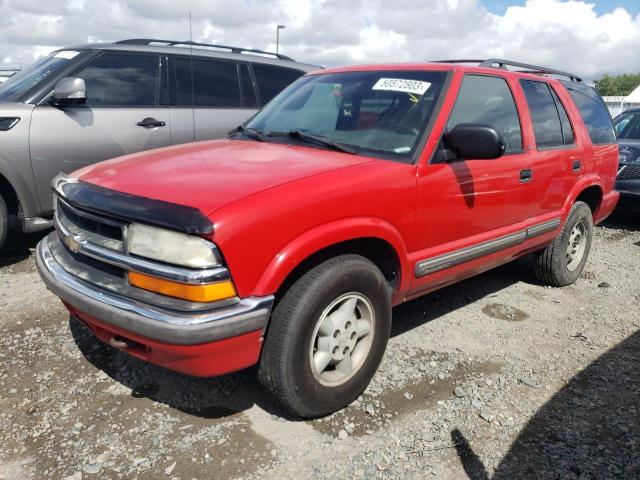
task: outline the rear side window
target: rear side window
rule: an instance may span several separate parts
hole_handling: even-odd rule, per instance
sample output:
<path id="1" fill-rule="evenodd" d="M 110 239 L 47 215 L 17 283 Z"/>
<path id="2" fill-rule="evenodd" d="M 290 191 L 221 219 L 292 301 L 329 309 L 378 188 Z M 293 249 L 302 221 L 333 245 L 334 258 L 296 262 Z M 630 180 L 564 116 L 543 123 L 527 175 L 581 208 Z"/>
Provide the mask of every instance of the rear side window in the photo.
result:
<path id="1" fill-rule="evenodd" d="M 529 108 L 537 146 L 540 147 L 547 147 L 560 146 L 573 143 L 573 135 L 568 116 L 563 106 L 555 93 L 546 82 L 523 80 L 519 83 L 521 83 Z"/>
<path id="2" fill-rule="evenodd" d="M 603 102 L 596 92 L 592 89 L 587 87 L 579 88 L 575 86 L 565 84 L 583 119 L 588 131 L 591 141 L 594 145 L 613 144 L 617 142 L 611 119 L 607 109 Z"/>
<path id="3" fill-rule="evenodd" d="M 464 78 L 447 125 L 447 131 L 451 130 L 460 123 L 477 123 L 491 126 L 501 132 L 506 140 L 506 146 L 505 153 L 517 152 L 522 150 L 522 140 L 520 123 L 515 103 L 510 90 L 505 80 L 499 77 L 472 75 L 468 75 Z"/>
<path id="4" fill-rule="evenodd" d="M 240 70 L 241 75 L 242 97 L 244 107 L 257 107 L 258 105 L 255 88 L 252 80 L 251 75 L 248 64 L 241 64 Z"/>
<path id="5" fill-rule="evenodd" d="M 153 107 L 158 105 L 160 90 L 160 57 L 155 55 L 117 54 L 106 53 L 97 57 L 74 75 L 85 80 L 87 95 L 86 105 L 96 107 L 106 107 L 110 106 L 125 107 Z"/>
<path id="6" fill-rule="evenodd" d="M 304 74 L 302 71 L 294 69 L 265 64 L 253 63 L 252 65 L 258 88 L 260 99 L 263 105 L 267 103 L 287 86 Z"/>
<path id="7" fill-rule="evenodd" d="M 236 63 L 198 58 L 180 57 L 174 57 L 171 62 L 171 104 L 175 106 L 218 107 L 242 107 L 239 80 L 238 67 Z M 191 64 L 193 63 L 193 77 L 192 79 Z"/>

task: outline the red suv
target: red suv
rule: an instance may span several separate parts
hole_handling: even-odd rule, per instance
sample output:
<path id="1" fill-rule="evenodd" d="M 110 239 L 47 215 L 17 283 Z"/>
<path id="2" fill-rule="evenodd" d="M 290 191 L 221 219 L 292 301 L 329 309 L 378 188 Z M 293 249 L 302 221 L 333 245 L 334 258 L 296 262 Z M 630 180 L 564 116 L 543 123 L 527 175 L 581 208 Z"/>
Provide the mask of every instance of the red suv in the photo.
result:
<path id="1" fill-rule="evenodd" d="M 88 326 L 99 339 L 138 358 L 191 375 L 216 376 L 259 363 L 258 376 L 263 385 L 292 412 L 303 417 L 319 417 L 348 405 L 364 391 L 382 358 L 390 331 L 393 306 L 527 254 L 533 254 L 537 276 L 554 287 L 572 284 L 582 272 L 590 248 L 593 224 L 604 220 L 619 199 L 614 189 L 619 150 L 610 117 L 598 94 L 573 74 L 501 60 L 478 61 L 345 67 L 309 74 L 296 81 L 244 126 L 239 127 L 226 139 L 166 148 L 107 161 L 54 179 L 56 231 L 40 242 L 37 251 L 37 267 L 47 287 L 62 299 L 72 315 Z"/>

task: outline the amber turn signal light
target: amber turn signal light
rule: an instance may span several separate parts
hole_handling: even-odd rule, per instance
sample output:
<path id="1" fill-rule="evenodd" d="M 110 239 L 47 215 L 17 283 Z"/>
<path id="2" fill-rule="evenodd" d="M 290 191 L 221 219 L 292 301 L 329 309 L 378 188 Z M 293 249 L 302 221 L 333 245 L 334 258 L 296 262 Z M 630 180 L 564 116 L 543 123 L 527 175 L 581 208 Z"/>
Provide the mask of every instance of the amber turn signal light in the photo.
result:
<path id="1" fill-rule="evenodd" d="M 229 280 L 207 284 L 186 284 L 167 280 L 131 271 L 128 273 L 129 283 L 133 286 L 149 291 L 194 302 L 212 302 L 227 299 L 236 296 L 236 292 L 233 283 Z"/>

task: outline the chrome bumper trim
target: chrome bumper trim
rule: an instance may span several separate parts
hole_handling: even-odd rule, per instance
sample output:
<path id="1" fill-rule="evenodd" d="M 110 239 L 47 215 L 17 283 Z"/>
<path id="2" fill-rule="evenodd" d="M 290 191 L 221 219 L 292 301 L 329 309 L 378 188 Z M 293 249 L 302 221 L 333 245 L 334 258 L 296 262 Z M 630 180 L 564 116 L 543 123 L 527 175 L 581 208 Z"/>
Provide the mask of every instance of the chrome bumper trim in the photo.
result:
<path id="1" fill-rule="evenodd" d="M 48 237 L 38 243 L 36 251 L 36 265 L 40 275 L 49 290 L 79 311 L 104 322 L 142 336 L 167 343 L 183 345 L 194 345 L 224 339 L 265 328 L 273 305 L 273 296 L 257 297 L 248 297 L 233 305 L 203 312 L 179 312 L 155 308 L 125 297 L 103 290 L 67 273 L 55 260 L 48 246 Z"/>

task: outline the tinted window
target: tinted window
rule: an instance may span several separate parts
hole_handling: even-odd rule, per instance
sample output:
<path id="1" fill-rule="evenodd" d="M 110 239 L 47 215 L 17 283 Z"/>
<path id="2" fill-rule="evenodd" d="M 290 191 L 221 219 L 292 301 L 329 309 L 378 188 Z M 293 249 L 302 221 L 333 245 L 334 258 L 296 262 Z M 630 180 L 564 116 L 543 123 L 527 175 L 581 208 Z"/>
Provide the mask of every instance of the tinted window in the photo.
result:
<path id="1" fill-rule="evenodd" d="M 248 64 L 242 64 L 240 68 L 241 70 L 241 75 L 242 97 L 244 107 L 257 107 L 258 103 L 254 86 L 249 69 Z"/>
<path id="2" fill-rule="evenodd" d="M 547 83 L 534 81 L 523 80 L 521 83 L 529 108 L 537 146 L 539 147 L 564 145 L 564 144 L 559 114 L 550 89 Z"/>
<path id="3" fill-rule="evenodd" d="M 467 75 L 464 79 L 447 125 L 448 132 L 460 123 L 476 123 L 489 125 L 502 132 L 506 140 L 506 153 L 522 150 L 522 141 L 520 124 L 514 100 L 510 90 L 505 80 L 497 77 L 472 75 Z"/>
<path id="4" fill-rule="evenodd" d="M 637 112 L 623 115 L 616 118 L 615 124 L 615 128 L 618 135 L 618 139 L 627 139 L 640 140 L 640 113 Z"/>
<path id="5" fill-rule="evenodd" d="M 305 73 L 298 70 L 265 64 L 254 63 L 252 64 L 258 87 L 260 98 L 263 105 L 268 102 L 290 84 Z"/>
<path id="6" fill-rule="evenodd" d="M 610 116 L 606 107 L 598 95 L 593 89 L 586 87 L 581 88 L 571 85 L 566 85 L 568 90 L 580 113 L 587 128 L 591 140 L 593 144 L 612 144 L 617 142 L 613 128 Z"/>
<path id="7" fill-rule="evenodd" d="M 171 104 L 178 106 L 215 107 L 241 107 L 240 87 L 237 64 L 233 62 L 184 57 L 174 57 L 171 62 L 172 79 Z M 193 63 L 193 93 L 191 88 L 192 82 L 191 66 Z"/>
<path id="8" fill-rule="evenodd" d="M 550 87 L 552 95 L 556 105 L 560 119 L 562 130 L 564 144 L 573 144 L 574 140 L 574 135 L 572 126 L 565 108 L 557 95 L 554 90 Z"/>
<path id="9" fill-rule="evenodd" d="M 90 106 L 112 106 L 149 107 L 158 105 L 160 86 L 160 68 L 159 55 L 111 54 L 102 54 L 91 62 L 74 76 L 85 79 L 87 91 L 87 99 L 86 104 Z"/>

